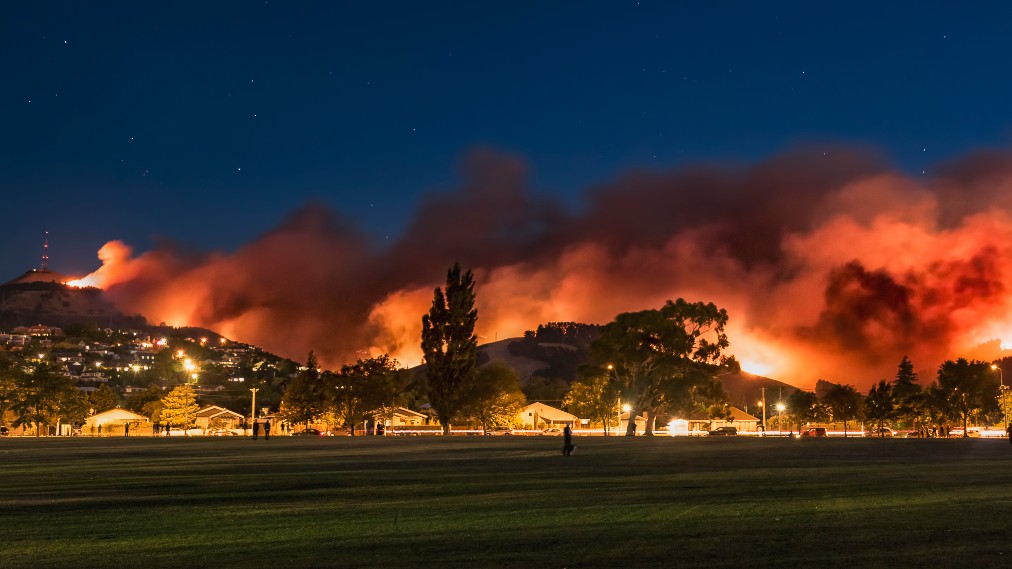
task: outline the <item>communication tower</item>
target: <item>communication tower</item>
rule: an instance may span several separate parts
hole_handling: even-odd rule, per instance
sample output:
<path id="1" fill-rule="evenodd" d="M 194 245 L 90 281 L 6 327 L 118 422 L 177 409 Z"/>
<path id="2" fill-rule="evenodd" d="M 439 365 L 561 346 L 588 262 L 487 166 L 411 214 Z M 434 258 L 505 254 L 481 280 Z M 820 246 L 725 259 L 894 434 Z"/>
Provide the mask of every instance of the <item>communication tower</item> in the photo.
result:
<path id="1" fill-rule="evenodd" d="M 48 271 L 48 230 L 44 231 L 44 239 L 40 270 L 43 271 Z"/>

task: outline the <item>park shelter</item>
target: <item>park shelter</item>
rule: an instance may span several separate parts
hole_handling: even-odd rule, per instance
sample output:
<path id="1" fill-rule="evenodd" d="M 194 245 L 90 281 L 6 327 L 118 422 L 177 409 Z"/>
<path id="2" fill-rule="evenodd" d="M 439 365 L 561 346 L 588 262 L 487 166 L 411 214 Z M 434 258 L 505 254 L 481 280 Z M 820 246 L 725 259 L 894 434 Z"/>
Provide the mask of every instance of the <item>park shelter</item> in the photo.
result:
<path id="1" fill-rule="evenodd" d="M 536 402 L 529 405 L 520 411 L 518 415 L 518 420 L 527 429 L 541 429 L 551 427 L 564 427 L 567 423 L 577 428 L 580 423 L 580 419 L 574 415 L 560 409 L 545 404 L 540 402 Z"/>
<path id="2" fill-rule="evenodd" d="M 124 434 L 127 424 L 132 430 L 142 426 L 149 427 L 150 423 L 149 419 L 142 415 L 120 408 L 116 408 L 87 417 L 83 431 L 84 434 L 106 435 L 119 434 Z"/>

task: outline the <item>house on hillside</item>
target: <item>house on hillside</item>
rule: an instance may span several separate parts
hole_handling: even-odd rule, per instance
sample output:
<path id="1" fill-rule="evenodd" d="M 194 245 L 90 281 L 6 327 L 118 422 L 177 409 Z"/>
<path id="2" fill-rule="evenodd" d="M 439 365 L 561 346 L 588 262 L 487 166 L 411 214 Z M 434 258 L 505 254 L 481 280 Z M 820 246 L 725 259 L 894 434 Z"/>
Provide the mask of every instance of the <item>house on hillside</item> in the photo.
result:
<path id="1" fill-rule="evenodd" d="M 244 419 L 243 415 L 221 407 L 212 405 L 203 408 L 197 411 L 196 416 L 194 420 L 195 426 L 205 431 L 218 428 L 225 429 L 239 429 L 244 427 Z"/>
<path id="2" fill-rule="evenodd" d="M 718 419 L 712 420 L 707 418 L 701 414 L 693 414 L 688 420 L 688 430 L 690 433 L 695 432 L 704 432 L 716 429 L 719 427 L 728 426 L 736 427 L 739 432 L 756 432 L 759 427 L 760 419 L 736 407 L 731 407 L 731 420 Z"/>
<path id="3" fill-rule="evenodd" d="M 522 424 L 525 429 L 529 429 L 538 430 L 551 427 L 563 428 L 566 424 L 571 424 L 573 428 L 578 428 L 581 424 L 580 419 L 574 415 L 560 409 L 545 404 L 540 402 L 536 402 L 529 405 L 520 411 L 517 418 L 518 422 Z"/>
<path id="4" fill-rule="evenodd" d="M 82 434 L 93 435 L 121 435 L 125 434 L 127 426 L 133 431 L 140 427 L 150 428 L 150 420 L 145 416 L 120 408 L 115 408 L 108 411 L 98 413 L 87 418 L 82 429 Z"/>

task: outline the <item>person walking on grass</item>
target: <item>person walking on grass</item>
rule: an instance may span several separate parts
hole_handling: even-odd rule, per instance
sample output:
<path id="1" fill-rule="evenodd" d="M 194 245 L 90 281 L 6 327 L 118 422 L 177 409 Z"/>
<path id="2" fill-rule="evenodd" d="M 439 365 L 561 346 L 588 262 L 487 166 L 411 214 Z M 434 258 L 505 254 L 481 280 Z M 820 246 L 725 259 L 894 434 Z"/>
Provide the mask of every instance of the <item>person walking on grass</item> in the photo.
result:
<path id="1" fill-rule="evenodd" d="M 260 426 L 259 421 L 258 423 L 255 419 L 253 422 L 252 429 L 252 438 L 253 440 L 257 440 L 258 438 Z"/>
<path id="2" fill-rule="evenodd" d="M 570 424 L 567 423 L 563 431 L 564 441 L 563 451 L 563 455 L 570 456 L 577 446 L 572 443 L 572 430 Z"/>

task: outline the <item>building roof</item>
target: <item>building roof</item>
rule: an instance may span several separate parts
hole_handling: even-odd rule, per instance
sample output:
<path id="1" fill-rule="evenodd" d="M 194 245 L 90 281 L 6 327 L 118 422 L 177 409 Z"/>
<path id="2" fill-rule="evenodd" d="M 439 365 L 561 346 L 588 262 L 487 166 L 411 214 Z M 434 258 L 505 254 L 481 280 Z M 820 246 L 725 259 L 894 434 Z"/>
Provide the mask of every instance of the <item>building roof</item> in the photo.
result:
<path id="1" fill-rule="evenodd" d="M 237 418 L 241 418 L 244 417 L 240 414 L 222 407 L 212 405 L 203 408 L 197 411 L 196 416 L 201 417 L 213 418 L 218 417 L 224 414 L 233 416 Z"/>
<path id="2" fill-rule="evenodd" d="M 408 409 L 404 407 L 397 407 L 391 412 L 395 415 L 399 415 L 409 417 L 425 418 L 427 415 Z"/>
<path id="3" fill-rule="evenodd" d="M 92 423 L 97 422 L 124 421 L 148 421 L 148 417 L 120 408 L 116 408 L 96 414 L 88 418 L 87 421 Z"/>
<path id="4" fill-rule="evenodd" d="M 555 422 L 575 422 L 580 420 L 574 415 L 562 410 L 545 404 L 540 402 L 535 402 L 522 409 L 520 413 L 523 414 L 530 412 L 536 412 L 538 417 L 543 420 Z"/>
<path id="5" fill-rule="evenodd" d="M 755 421 L 759 421 L 760 419 L 736 407 L 731 407 L 732 421 L 743 422 Z"/>

